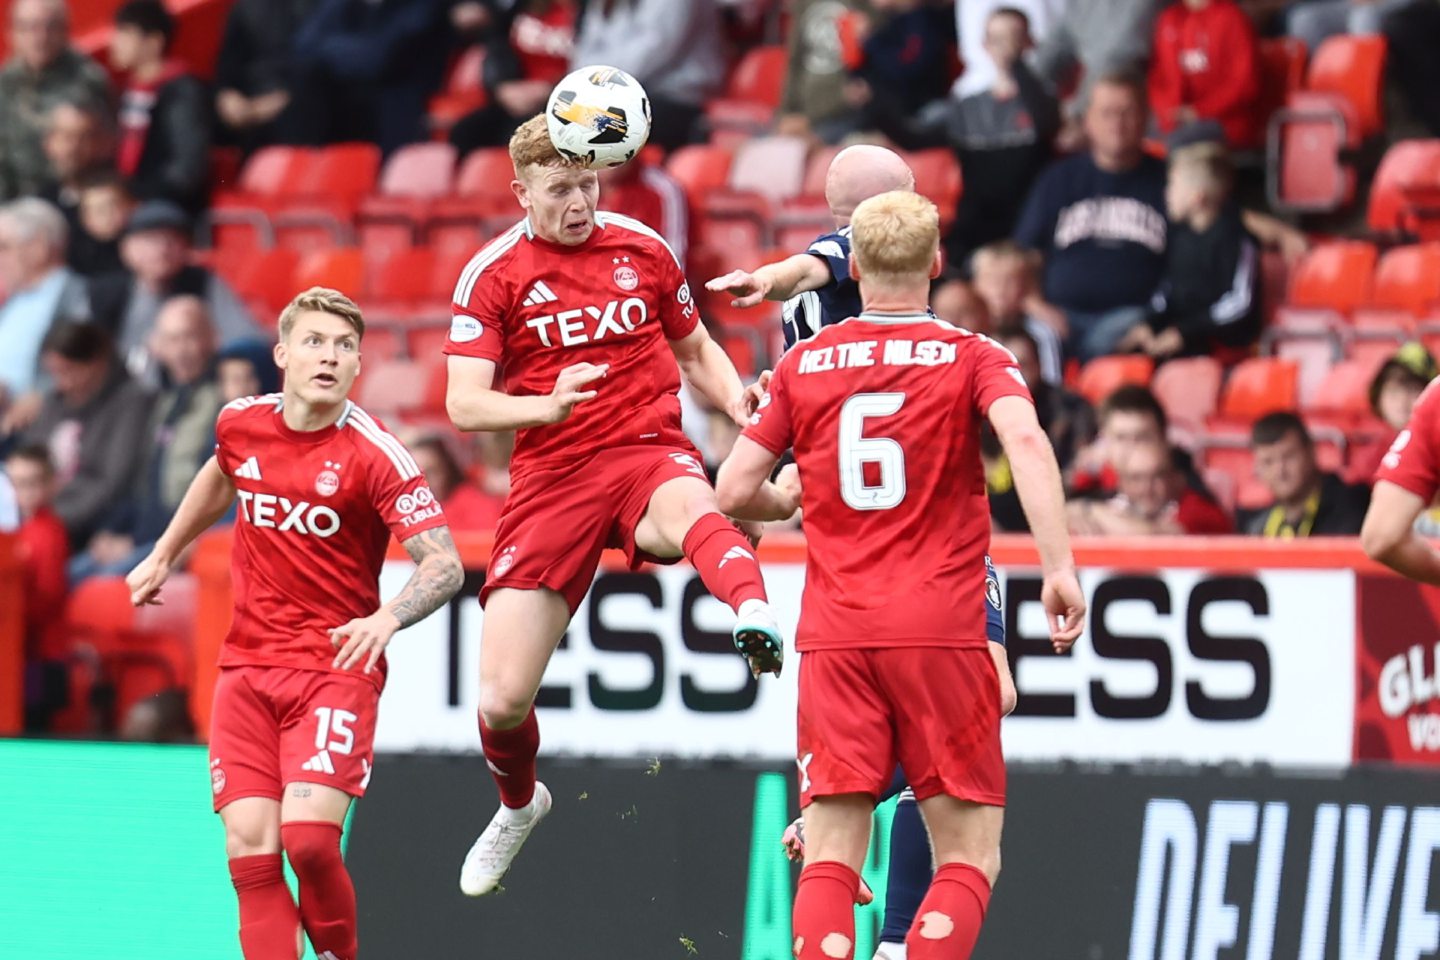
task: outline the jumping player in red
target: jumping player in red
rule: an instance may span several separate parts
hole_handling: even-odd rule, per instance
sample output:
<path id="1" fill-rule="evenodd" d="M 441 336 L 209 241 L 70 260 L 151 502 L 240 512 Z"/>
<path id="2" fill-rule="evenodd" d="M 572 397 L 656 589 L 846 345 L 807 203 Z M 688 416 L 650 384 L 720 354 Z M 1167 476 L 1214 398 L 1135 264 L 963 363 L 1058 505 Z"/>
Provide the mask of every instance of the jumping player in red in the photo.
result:
<path id="1" fill-rule="evenodd" d="M 285 372 L 284 393 L 239 399 L 224 407 L 217 422 L 216 454 L 203 466 L 155 549 L 127 578 L 134 604 L 163 602 L 159 592 L 179 554 L 240 499 L 233 551 L 234 615 L 221 652 L 212 716 L 210 768 L 215 808 L 223 820 L 230 871 L 239 899 L 241 947 L 246 960 L 296 960 L 302 926 L 321 960 L 354 960 L 357 947 L 356 899 L 340 850 L 341 828 L 352 800 L 363 795 L 371 777 L 377 708 L 387 671 L 383 650 L 396 632 L 428 616 L 458 592 L 464 573 L 439 506 L 407 449 L 347 396 L 359 370 L 363 320 L 357 305 L 336 291 L 315 287 L 299 295 L 280 315 L 276 363 Z M 403 544 L 418 567 L 397 596 L 381 606 L 377 581 L 392 532 Z M 300 882 L 298 909 L 282 874 L 282 848 Z"/>
<path id="2" fill-rule="evenodd" d="M 500 792 L 501 807 L 465 858 L 459 884 L 467 895 L 492 892 L 552 800 L 534 772 L 540 738 L 533 703 L 549 659 L 590 585 L 605 546 L 624 548 L 631 565 L 688 558 L 712 594 L 736 610 L 735 641 L 755 673 L 780 671 L 783 645 L 751 543 L 718 509 L 698 454 L 680 429 L 679 373 L 714 406 L 745 424 L 759 395 L 747 392 L 730 360 L 701 324 L 690 291 L 673 252 L 654 230 L 627 217 L 597 211 L 597 174 L 562 160 L 550 141 L 543 115 L 523 123 L 509 144 L 516 177 L 512 187 L 527 217 L 481 250 L 461 274 L 454 296 L 454 319 L 445 351 L 449 356 L 448 413 L 460 431 L 519 430 L 512 465 L 512 489 L 499 523 L 484 589 L 479 722 L 482 748 Z"/>
<path id="3" fill-rule="evenodd" d="M 1397 436 L 1376 473 L 1371 500 L 1361 533 L 1362 546 L 1369 556 L 1409 578 L 1440 587 L 1440 552 L 1425 538 L 1415 532 L 1414 525 L 1421 513 L 1430 508 L 1440 490 L 1440 388 L 1434 379 L 1416 401 L 1408 424 Z"/>
<path id="4" fill-rule="evenodd" d="M 1042 596 L 1056 650 L 1068 649 L 1082 630 L 1085 609 L 1067 539 L 1059 470 L 1013 356 L 991 341 L 927 316 L 928 283 L 940 270 L 938 212 L 928 199 L 898 190 L 863 201 L 853 213 L 851 272 L 860 282 L 863 312 L 800 343 L 782 359 L 756 414 L 719 473 L 719 505 L 732 515 L 763 521 L 789 516 L 803 503 L 808 549 L 806 584 L 797 639 L 800 663 L 797 749 L 806 834 L 805 864 L 794 906 L 795 956 L 801 960 L 850 960 L 854 951 L 854 905 L 875 802 L 890 781 L 897 759 L 922 808 L 938 867 L 905 942 L 910 960 L 969 958 L 998 872 L 1005 780 L 999 733 L 1001 711 L 995 666 L 987 650 L 985 597 L 972 587 L 983 575 L 990 530 L 979 449 L 980 418 L 988 418 L 1015 467 L 1017 486 L 1038 546 L 1044 577 Z M 793 447 L 797 461 L 773 483 L 767 480 L 781 453 Z"/>

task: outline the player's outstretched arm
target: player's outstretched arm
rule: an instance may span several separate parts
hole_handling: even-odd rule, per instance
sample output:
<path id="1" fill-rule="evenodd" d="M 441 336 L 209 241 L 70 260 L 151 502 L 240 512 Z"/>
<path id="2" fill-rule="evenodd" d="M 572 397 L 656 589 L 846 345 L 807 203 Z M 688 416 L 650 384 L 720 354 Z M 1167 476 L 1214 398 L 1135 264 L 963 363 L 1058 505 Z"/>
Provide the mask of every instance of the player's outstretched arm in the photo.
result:
<path id="1" fill-rule="evenodd" d="M 1368 556 L 1410 579 L 1433 585 L 1440 585 L 1440 554 L 1424 539 L 1414 532 L 1414 522 L 1427 505 L 1420 496 L 1389 480 L 1380 480 L 1375 484 L 1369 508 L 1360 534 L 1362 547 Z"/>
<path id="2" fill-rule="evenodd" d="M 346 670 L 364 660 L 364 672 L 371 672 L 394 633 L 424 619 L 455 596 L 463 583 L 463 566 L 447 526 L 441 526 L 420 532 L 402 542 L 417 568 L 399 593 L 369 617 L 356 619 L 330 631 L 332 645 L 339 648 L 333 664 L 337 668 Z"/>
<path id="3" fill-rule="evenodd" d="M 201 534 L 222 518 L 235 498 L 235 486 L 212 456 L 202 467 L 190 485 L 173 518 L 151 552 L 126 578 L 133 605 L 164 603 L 159 596 L 160 589 L 166 580 L 177 557 Z"/>
<path id="4" fill-rule="evenodd" d="M 711 338 L 703 323 L 697 323 L 694 329 L 682 339 L 669 341 L 685 380 L 715 408 L 728 414 L 737 425 L 743 428 L 747 425 L 761 394 L 746 390 L 733 363 L 718 342 Z"/>
<path id="5" fill-rule="evenodd" d="M 732 306 L 741 307 L 755 306 L 765 300 L 784 301 L 798 294 L 821 289 L 831 281 L 829 267 L 818 257 L 805 252 L 762 266 L 751 272 L 736 270 L 706 282 L 706 289 L 712 292 L 727 292 L 733 295 Z"/>
<path id="6" fill-rule="evenodd" d="M 768 479 L 778 457 L 763 446 L 745 436 L 738 437 L 730 455 L 720 467 L 716 482 L 717 501 L 722 512 L 737 519 L 756 521 L 781 521 L 789 519 L 799 509 L 801 494 L 798 468 L 791 464 L 782 469 L 775 482 Z"/>
<path id="7" fill-rule="evenodd" d="M 1084 627 L 1085 603 L 1078 582 L 1068 534 L 1065 504 L 1060 471 L 1050 441 L 1038 422 L 1033 404 L 1028 399 L 1016 396 L 1002 396 L 991 404 L 987 415 L 1011 464 L 1016 489 L 1039 552 L 1044 580 L 1042 599 L 1050 621 L 1052 641 L 1058 653 L 1068 649 L 1080 635 Z"/>
<path id="8" fill-rule="evenodd" d="M 586 388 L 604 378 L 609 365 L 576 364 L 561 370 L 551 393 L 546 395 L 512 395 L 493 388 L 497 365 L 491 360 L 451 355 L 448 359 L 447 412 L 454 426 L 464 432 L 516 430 L 562 422 L 569 417 L 575 405 L 597 396 L 597 390 Z"/>

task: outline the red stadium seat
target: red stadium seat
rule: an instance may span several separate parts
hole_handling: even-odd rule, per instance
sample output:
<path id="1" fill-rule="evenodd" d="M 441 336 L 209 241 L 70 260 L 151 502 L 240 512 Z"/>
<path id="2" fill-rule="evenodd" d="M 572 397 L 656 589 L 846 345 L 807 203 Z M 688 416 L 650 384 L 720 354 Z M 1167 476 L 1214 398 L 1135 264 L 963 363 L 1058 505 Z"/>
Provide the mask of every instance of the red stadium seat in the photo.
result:
<path id="1" fill-rule="evenodd" d="M 364 370 L 356 385 L 356 403 L 370 412 L 384 417 L 416 411 L 423 408 L 429 377 L 429 364 L 415 360 L 394 360 L 375 364 Z"/>
<path id="2" fill-rule="evenodd" d="M 314 286 L 321 286 L 336 289 L 352 297 L 360 295 L 365 286 L 366 267 L 361 250 L 350 248 L 317 251 L 304 256 L 296 267 L 293 279 L 293 287 L 298 291 Z"/>
<path id="3" fill-rule="evenodd" d="M 1275 210 L 1291 212 L 1329 212 L 1343 207 L 1353 199 L 1356 186 L 1356 173 L 1344 159 L 1345 151 L 1359 145 L 1352 137 L 1356 128 L 1347 122 L 1341 106 L 1332 96 L 1302 91 L 1292 95 L 1286 108 L 1273 114 L 1268 131 L 1266 171 L 1269 200 Z"/>
<path id="4" fill-rule="evenodd" d="M 1294 307 L 1332 310 L 1345 315 L 1368 301 L 1377 257 L 1375 245 L 1361 241 L 1338 241 L 1319 245 L 1309 251 L 1292 272 L 1287 304 Z"/>
<path id="5" fill-rule="evenodd" d="M 453 195 L 436 201 L 433 209 L 431 230 L 437 221 L 477 223 L 484 219 L 514 214 L 514 219 L 519 219 L 519 212 L 510 184 L 514 178 L 514 169 L 507 148 L 480 148 L 466 156 L 455 179 Z"/>
<path id="6" fill-rule="evenodd" d="M 807 163 L 801 194 L 806 198 L 815 198 L 823 201 L 825 194 L 825 187 L 829 167 L 835 157 L 843 148 L 838 146 L 819 146 L 812 150 Z"/>
<path id="7" fill-rule="evenodd" d="M 755 47 L 746 53 L 732 71 L 724 96 L 709 103 L 706 108 L 707 119 L 712 131 L 757 133 L 768 125 L 781 99 L 786 68 L 787 50 L 781 45 Z"/>
<path id="8" fill-rule="evenodd" d="M 732 190 L 759 194 L 772 202 L 779 202 L 799 196 L 804 181 L 807 142 L 797 137 L 770 136 L 752 139 L 740 147 L 735 154 L 728 173 L 727 184 Z M 703 201 L 704 194 L 691 192 L 691 196 L 701 197 Z"/>
<path id="9" fill-rule="evenodd" d="M 1380 133 L 1384 128 L 1383 102 L 1386 42 L 1382 36 L 1360 36 L 1343 34 L 1327 38 L 1313 54 L 1309 66 L 1306 81 L 1306 90 L 1332 95 L 1347 104 L 1347 121 L 1355 125 L 1358 138 L 1362 140 Z"/>
<path id="10" fill-rule="evenodd" d="M 938 148 L 905 154 L 905 158 L 914 172 L 917 192 L 933 201 L 939 208 L 942 230 L 946 230 L 953 220 L 963 187 L 961 168 L 952 150 Z"/>
<path id="11" fill-rule="evenodd" d="M 445 196 L 451 191 L 456 172 L 457 152 L 449 143 L 419 143 L 405 146 L 396 151 L 385 164 L 377 185 L 377 197 L 431 199 Z"/>
<path id="12" fill-rule="evenodd" d="M 1440 139 L 1400 141 L 1389 148 L 1376 172 L 1371 188 L 1367 222 L 1372 230 L 1390 233 L 1421 233 L 1419 221 L 1428 213 L 1432 220 L 1440 211 Z"/>
<path id="13" fill-rule="evenodd" d="M 449 325 L 442 316 L 439 322 L 410 327 L 405 331 L 406 337 L 407 355 L 414 360 L 431 363 L 444 360 L 443 346 L 448 337 Z"/>
<path id="14" fill-rule="evenodd" d="M 1344 355 L 1339 329 L 1328 327 L 1287 329 L 1280 327 L 1266 331 L 1261 340 L 1261 354 L 1295 362 L 1297 369 L 1297 389 L 1299 402 L 1304 405 L 1316 394 L 1331 366 Z"/>
<path id="15" fill-rule="evenodd" d="M 1294 410 L 1298 404 L 1298 368 L 1293 361 L 1275 358 L 1253 358 L 1243 361 L 1234 368 L 1222 392 L 1219 415 L 1232 421 L 1249 422 L 1276 411 Z"/>
<path id="16" fill-rule="evenodd" d="M 1099 357 L 1088 362 L 1082 367 L 1077 387 L 1078 392 L 1092 404 L 1098 405 L 1119 387 L 1132 384 L 1148 385 L 1154 370 L 1154 362 L 1148 357 L 1135 355 Z"/>
<path id="17" fill-rule="evenodd" d="M 1290 95 L 1303 87 L 1307 50 L 1303 41 L 1289 37 L 1262 40 L 1259 46 L 1261 73 L 1261 91 L 1258 107 L 1259 116 L 1266 121 L 1277 110 L 1285 105 Z"/>
<path id="18" fill-rule="evenodd" d="M 1440 304 L 1440 244 L 1426 244 L 1392 248 L 1380 257 L 1375 270 L 1369 306 L 1384 310 L 1403 311 L 1415 317 Z"/>
<path id="19" fill-rule="evenodd" d="M 400 358 L 405 353 L 405 340 L 400 331 L 391 326 L 367 323 L 366 329 L 362 342 L 362 354 L 367 364 L 394 360 Z"/>
<path id="20" fill-rule="evenodd" d="M 375 190 L 380 169 L 381 156 L 379 147 L 370 143 L 338 143 L 321 148 L 317 157 L 306 169 L 296 186 L 296 194 L 305 198 L 324 202 L 353 213 L 361 199 Z"/>
<path id="21" fill-rule="evenodd" d="M 1310 408 L 1311 412 L 1323 413 L 1361 419 L 1371 416 L 1368 398 L 1369 386 L 1383 358 L 1378 361 L 1371 359 L 1357 359 L 1347 360 L 1335 365 L 1327 376 L 1322 387 Z"/>
<path id="22" fill-rule="evenodd" d="M 680 182 L 690 197 L 698 199 L 727 186 L 732 158 L 729 150 L 707 145 L 691 145 L 682 147 L 671 154 L 666 163 L 667 171 Z"/>
<path id="23" fill-rule="evenodd" d="M 293 277 L 300 258 L 295 251 L 283 248 L 224 257 L 220 261 L 224 274 L 237 294 L 248 303 L 263 305 L 263 313 L 278 313 L 290 300 L 295 292 Z"/>
<path id="24" fill-rule="evenodd" d="M 434 254 L 428 247 L 417 247 L 396 252 L 370 273 L 368 291 L 368 297 L 384 305 L 381 309 L 408 311 L 420 302 L 430 299 L 431 292 L 429 286 L 434 266 Z"/>
<path id="25" fill-rule="evenodd" d="M 1220 363 L 1212 357 L 1194 357 L 1172 360 L 1163 364 L 1156 370 L 1150 385 L 1153 392 L 1172 421 L 1193 425 L 1201 425 L 1217 411 L 1223 371 Z"/>

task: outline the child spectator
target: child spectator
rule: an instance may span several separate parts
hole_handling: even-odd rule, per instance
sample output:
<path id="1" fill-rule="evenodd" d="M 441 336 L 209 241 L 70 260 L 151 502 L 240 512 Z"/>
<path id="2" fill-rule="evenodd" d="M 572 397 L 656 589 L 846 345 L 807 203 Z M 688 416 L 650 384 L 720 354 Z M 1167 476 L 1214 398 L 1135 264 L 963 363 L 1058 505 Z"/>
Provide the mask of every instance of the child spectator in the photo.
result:
<path id="1" fill-rule="evenodd" d="M 48 451 L 42 446 L 30 445 L 17 448 L 5 459 L 5 474 L 13 487 L 21 521 L 17 533 L 26 596 L 25 649 L 25 728 L 30 731 L 45 730 L 49 715 L 65 703 L 64 667 L 59 663 L 57 611 L 62 610 L 67 592 L 66 568 L 70 546 L 63 523 L 52 509 L 57 489 L 55 472 Z"/>
<path id="2" fill-rule="evenodd" d="M 1254 343 L 1260 330 L 1259 244 L 1245 227 L 1239 210 L 1230 198 L 1233 173 L 1227 152 L 1219 144 L 1197 144 L 1175 152 L 1171 159 L 1165 200 L 1170 218 L 1165 273 L 1153 302 L 1149 324 L 1136 327 L 1120 344 L 1120 349 L 1142 351 L 1161 361 L 1175 357 L 1210 354 L 1217 346 L 1240 347 Z"/>
<path id="3" fill-rule="evenodd" d="M 1159 131 L 1167 133 L 1204 119 L 1219 123 L 1229 146 L 1237 150 L 1257 147 L 1263 132 L 1263 119 L 1256 113 L 1260 90 L 1258 40 L 1251 19 L 1231 0 L 1184 0 L 1164 10 L 1157 24 L 1149 77 L 1151 111 Z"/>
<path id="4" fill-rule="evenodd" d="M 113 173 L 103 173 L 84 183 L 80 188 L 76 227 L 70 238 L 70 263 L 73 269 L 85 276 L 93 278 L 125 269 L 120 252 L 120 239 L 136 204 L 122 178 Z"/>
<path id="5" fill-rule="evenodd" d="M 1347 478 L 1358 483 L 1370 483 L 1398 433 L 1406 426 L 1419 395 L 1434 378 L 1440 375 L 1440 367 L 1422 343 L 1414 341 L 1405 344 L 1380 367 L 1369 387 L 1369 403 L 1371 411 L 1387 428 L 1385 433 L 1367 440 L 1363 439 L 1351 449 L 1350 465 L 1346 472 Z M 1440 512 L 1432 510 L 1421 516 L 1430 525 L 1425 535 L 1440 533 Z"/>
<path id="6" fill-rule="evenodd" d="M 1039 368 L 1042 379 L 1049 384 L 1060 384 L 1063 378 L 1061 340 L 1054 328 L 1027 313 L 1026 305 L 1038 291 L 1037 257 L 1011 241 L 999 241 L 987 245 L 976 252 L 972 262 L 972 271 L 975 289 L 988 306 L 993 334 L 997 336 L 1018 330 L 1022 331 L 1034 342 L 1039 358 Z"/>
<path id="7" fill-rule="evenodd" d="M 216 358 L 216 378 L 220 391 L 222 404 L 246 397 L 278 392 L 280 388 L 279 370 L 274 365 L 269 345 L 257 340 L 247 340 L 235 343 L 219 352 Z"/>
<path id="8" fill-rule="evenodd" d="M 467 479 L 463 470 L 443 438 L 431 434 L 407 445 L 424 474 L 432 493 L 445 511 L 447 522 L 452 531 L 477 532 L 494 530 L 498 521 L 504 498 L 489 495 Z"/>

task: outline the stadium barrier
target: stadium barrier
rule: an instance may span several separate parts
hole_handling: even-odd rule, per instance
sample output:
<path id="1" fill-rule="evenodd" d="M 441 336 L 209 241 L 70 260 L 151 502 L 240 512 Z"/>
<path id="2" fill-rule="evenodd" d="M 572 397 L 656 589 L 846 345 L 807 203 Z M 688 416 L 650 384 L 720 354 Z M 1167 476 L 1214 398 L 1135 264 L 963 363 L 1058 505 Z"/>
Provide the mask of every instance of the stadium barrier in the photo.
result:
<path id="1" fill-rule="evenodd" d="M 18 554 L 18 540 L 12 535 L 0 534 L 0 735 L 16 735 L 22 731 L 25 675 L 25 635 L 24 582 L 22 562 Z"/>
<path id="2" fill-rule="evenodd" d="M 1068 656 L 1053 655 L 1047 640 L 1035 554 L 1028 538 L 1004 536 L 994 540 L 1019 703 L 1003 727 L 1007 757 L 1022 760 L 1245 762 L 1327 767 L 1368 759 L 1427 764 L 1440 761 L 1440 691 L 1433 646 L 1440 637 L 1440 595 L 1390 574 L 1364 557 L 1353 538 L 1278 542 L 1239 538 L 1077 542 L 1076 553 L 1091 610 L 1090 631 Z M 785 762 L 794 755 L 794 658 L 781 680 L 754 681 L 731 649 L 728 614 L 686 564 L 628 572 L 611 557 L 556 653 L 538 700 L 548 755 L 733 757 Z M 489 554 L 489 538 L 459 539 L 469 574 L 457 601 L 394 639 L 376 744 L 383 750 L 474 751 L 481 611 L 475 599 Z M 218 535 L 203 542 L 194 564 L 200 583 L 195 710 L 207 721 L 215 658 L 230 618 L 228 536 Z M 796 622 L 803 585 L 804 539 L 790 535 L 770 538 L 759 549 L 773 601 L 787 628 Z M 413 567 L 396 551 L 382 573 L 382 596 L 396 593 Z"/>
<path id="3" fill-rule="evenodd" d="M 1440 950 L 1435 849 L 1440 846 L 1440 772 L 1366 766 L 1315 773 L 1248 768 L 1017 763 L 1010 772 L 1002 873 L 976 958 L 1087 958 L 1145 960 L 1422 958 Z M 459 862 L 495 802 L 483 762 L 473 756 L 384 754 L 347 833 L 347 857 L 358 891 L 362 943 L 367 957 L 559 956 L 609 960 L 789 960 L 791 953 L 790 905 L 796 870 L 784 858 L 778 840 L 796 804 L 794 765 L 638 760 L 549 760 L 541 770 L 557 802 L 495 897 L 470 901 L 455 888 Z M 209 774 L 204 748 L 0 740 L 0 956 L 54 960 L 239 960 L 234 895 L 225 872 L 221 826 L 209 808 Z M 864 872 L 878 902 L 857 913 L 857 957 L 870 957 L 884 905 L 891 804 L 879 809 Z M 86 889 L 76 895 L 76 863 L 85 863 Z"/>

